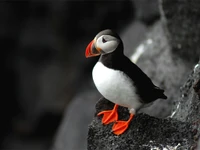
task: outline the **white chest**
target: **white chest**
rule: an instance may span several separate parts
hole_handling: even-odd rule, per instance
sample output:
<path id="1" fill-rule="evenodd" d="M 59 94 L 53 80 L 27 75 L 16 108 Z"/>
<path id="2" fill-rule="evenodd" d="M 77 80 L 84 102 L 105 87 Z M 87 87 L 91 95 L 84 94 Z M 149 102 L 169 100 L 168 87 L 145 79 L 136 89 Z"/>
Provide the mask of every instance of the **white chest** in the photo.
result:
<path id="1" fill-rule="evenodd" d="M 98 63 L 94 66 L 92 74 L 93 78 L 93 80 L 99 92 L 107 99 L 115 103 L 125 107 L 138 109 L 142 104 L 141 104 L 139 96 L 136 93 L 136 89 L 133 85 L 130 78 L 123 73 L 123 72 L 115 70 L 108 68 L 101 63 L 102 62 L 96 62 Z"/>

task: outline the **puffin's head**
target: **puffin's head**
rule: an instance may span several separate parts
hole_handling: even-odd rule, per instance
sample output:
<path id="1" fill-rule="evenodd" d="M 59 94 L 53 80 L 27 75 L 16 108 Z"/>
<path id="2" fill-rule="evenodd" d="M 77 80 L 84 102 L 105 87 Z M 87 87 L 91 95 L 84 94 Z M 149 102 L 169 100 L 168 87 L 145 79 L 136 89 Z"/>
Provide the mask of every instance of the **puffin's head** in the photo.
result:
<path id="1" fill-rule="evenodd" d="M 103 55 L 105 54 L 114 52 L 117 48 L 121 42 L 121 40 L 119 36 L 115 33 L 109 29 L 105 30 L 104 30 L 98 33 L 95 37 L 88 45 L 85 52 L 85 56 L 88 58 L 89 57 L 97 56 L 101 54 Z"/>

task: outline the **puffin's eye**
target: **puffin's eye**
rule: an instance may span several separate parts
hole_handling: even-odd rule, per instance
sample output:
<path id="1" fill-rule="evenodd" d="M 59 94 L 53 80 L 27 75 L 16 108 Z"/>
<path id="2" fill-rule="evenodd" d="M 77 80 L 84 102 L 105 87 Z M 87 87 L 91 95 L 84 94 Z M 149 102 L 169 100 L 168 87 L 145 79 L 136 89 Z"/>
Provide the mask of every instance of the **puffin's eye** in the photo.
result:
<path id="1" fill-rule="evenodd" d="M 103 43 L 107 42 L 102 36 L 102 41 Z"/>

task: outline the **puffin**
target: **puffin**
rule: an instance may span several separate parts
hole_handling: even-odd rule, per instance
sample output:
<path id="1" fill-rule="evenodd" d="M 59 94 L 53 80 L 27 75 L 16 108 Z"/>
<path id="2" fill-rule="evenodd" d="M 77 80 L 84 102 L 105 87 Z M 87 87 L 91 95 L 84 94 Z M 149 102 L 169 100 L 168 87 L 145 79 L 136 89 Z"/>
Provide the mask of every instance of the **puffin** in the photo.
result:
<path id="1" fill-rule="evenodd" d="M 105 98 L 115 104 L 112 110 L 105 110 L 96 114 L 99 116 L 103 115 L 102 120 L 102 124 L 106 125 L 114 122 L 112 127 L 112 131 L 115 135 L 119 135 L 124 133 L 127 129 L 131 121 L 139 110 L 143 107 L 149 105 L 158 99 L 167 99 L 167 97 L 164 93 L 164 90 L 153 84 L 153 83 L 149 77 L 135 64 L 127 57 L 124 54 L 124 49 L 123 42 L 117 33 L 110 29 L 106 29 L 98 33 L 86 48 L 85 54 L 86 58 L 92 57 L 101 55 L 98 61 L 95 65 L 92 71 L 92 77 L 95 85 L 100 94 Z M 118 114 L 117 110 L 119 106 L 127 107 L 129 111 L 130 115 L 129 119 L 126 121 L 122 120 L 118 120 Z"/>

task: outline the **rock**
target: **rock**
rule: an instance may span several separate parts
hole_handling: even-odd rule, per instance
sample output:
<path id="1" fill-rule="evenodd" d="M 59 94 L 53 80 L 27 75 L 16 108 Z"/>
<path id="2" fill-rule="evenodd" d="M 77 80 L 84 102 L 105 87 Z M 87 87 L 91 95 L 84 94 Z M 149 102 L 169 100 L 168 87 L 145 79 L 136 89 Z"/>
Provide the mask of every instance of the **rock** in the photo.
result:
<path id="1" fill-rule="evenodd" d="M 160 15 L 159 11 L 159 7 L 158 7 L 159 5 L 158 0 L 134 0 L 135 7 L 136 11 L 136 19 L 142 22 L 146 25 L 149 26 L 154 24 L 152 23 L 154 23 L 158 20 L 159 20 Z"/>
<path id="2" fill-rule="evenodd" d="M 181 88 L 181 94 L 180 92 L 181 97 L 179 99 L 175 100 L 176 104 L 174 108 L 175 109 L 172 115 L 172 117 L 182 121 L 188 122 L 194 124 L 198 132 L 200 130 L 199 123 L 200 118 L 199 111 L 200 113 L 199 105 L 200 107 L 199 100 L 199 80 L 200 76 L 199 65 L 198 61 L 200 54 L 199 48 L 200 48 L 199 44 L 195 41 L 200 41 L 200 22 L 198 18 L 200 14 L 199 10 L 200 6 L 195 0 L 189 2 L 185 0 L 160 0 L 160 7 L 162 19 L 165 25 L 170 45 L 172 49 L 172 52 L 176 58 L 181 57 L 185 64 L 190 67 L 197 63 L 194 68 L 193 72 L 189 75 L 188 79 Z"/>
<path id="3" fill-rule="evenodd" d="M 195 143 L 193 138 L 193 133 L 191 127 L 188 123 L 177 121 L 169 118 L 167 119 L 160 119 L 149 116 L 143 113 L 136 115 L 129 126 L 129 128 L 124 134 L 117 136 L 112 133 L 111 130 L 113 123 L 105 126 L 101 124 L 101 117 L 95 117 L 89 127 L 88 138 L 88 150 L 99 150 L 104 149 L 108 150 L 135 149 L 165 149 L 163 148 L 170 149 L 189 149 Z M 96 113 L 101 112 L 99 111 L 110 109 L 113 107 L 114 104 L 103 98 L 96 104 Z M 120 107 L 118 110 L 119 115 L 119 119 L 126 120 L 129 115 L 127 108 Z"/>
<path id="4" fill-rule="evenodd" d="M 127 25 L 127 26 L 124 30 L 119 33 L 120 36 L 123 42 L 124 46 L 124 54 L 129 57 L 133 54 L 133 52 L 138 46 L 146 37 L 146 34 L 148 31 L 147 27 L 142 23 L 138 21 L 132 21 L 131 23 Z"/>
<path id="5" fill-rule="evenodd" d="M 200 4 L 195 0 L 190 1 L 186 0 L 160 0 L 160 6 L 162 15 L 162 19 L 166 21 L 165 22 L 167 28 L 166 29 L 168 32 L 168 37 L 170 41 L 171 46 L 173 47 L 173 53 L 174 53 L 180 56 L 186 60 L 190 62 L 196 63 L 198 61 L 200 54 L 200 46 L 197 41 L 200 41 L 200 22 L 199 18 L 200 12 Z"/>
<path id="6" fill-rule="evenodd" d="M 200 62 L 197 64 L 196 64 L 192 72 L 189 76 L 187 80 L 181 88 L 181 96 L 178 101 L 177 103 L 174 111 L 172 117 L 177 119 L 178 120 L 186 122 L 188 122 L 195 125 L 195 127 L 198 132 L 199 135 L 200 133 L 200 101 L 199 94 L 200 88 L 199 84 L 200 80 Z"/>
<path id="7" fill-rule="evenodd" d="M 199 137 L 198 144 L 197 150 L 200 150 L 200 139 Z"/>

